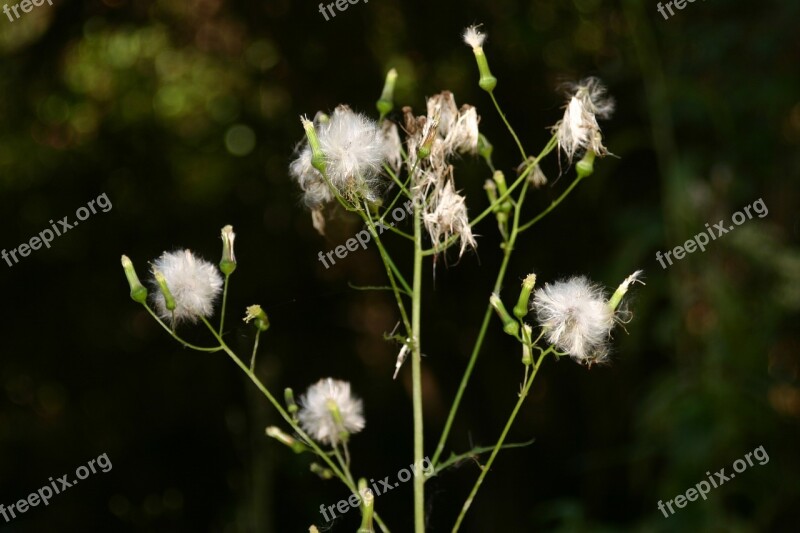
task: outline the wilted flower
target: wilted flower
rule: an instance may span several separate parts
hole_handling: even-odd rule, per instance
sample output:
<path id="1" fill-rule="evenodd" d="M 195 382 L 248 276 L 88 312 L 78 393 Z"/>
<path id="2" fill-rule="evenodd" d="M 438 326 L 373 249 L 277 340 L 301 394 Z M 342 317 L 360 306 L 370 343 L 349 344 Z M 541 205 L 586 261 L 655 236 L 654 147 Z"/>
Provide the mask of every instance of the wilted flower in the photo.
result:
<path id="1" fill-rule="evenodd" d="M 423 215 L 423 222 L 433 242 L 435 248 L 441 245 L 452 236 L 456 235 L 460 238 L 461 244 L 460 256 L 462 255 L 468 246 L 473 248 L 477 246 L 470 226 L 464 197 L 458 194 L 454 189 L 452 179 L 448 179 L 445 184 L 433 192 L 425 208 Z"/>
<path id="2" fill-rule="evenodd" d="M 216 266 L 194 255 L 189 249 L 172 252 L 165 252 L 152 263 L 152 269 L 162 274 L 176 306 L 172 312 L 167 307 L 164 296 L 158 288 L 157 282 L 153 282 L 156 288 L 152 297 L 158 315 L 163 319 L 173 319 L 177 323 L 184 321 L 195 323 L 200 317 L 208 317 L 212 315 L 214 303 L 222 290 L 223 282 L 222 277 Z"/>
<path id="3" fill-rule="evenodd" d="M 363 409 L 361 400 L 351 395 L 350 384 L 344 381 L 325 378 L 312 385 L 300 399 L 301 408 L 298 413 L 298 418 L 303 429 L 319 442 L 336 445 L 344 435 L 357 433 L 365 427 L 365 421 L 362 413 Z"/>
<path id="4" fill-rule="evenodd" d="M 616 305 L 609 301 L 603 288 L 589 281 L 586 277 L 581 276 L 549 284 L 535 291 L 532 308 L 535 312 L 539 325 L 545 329 L 545 339 L 560 351 L 568 353 L 576 362 L 586 364 L 605 363 L 608 357 L 610 334 L 616 322 L 620 320 L 616 310 Z M 638 271 L 624 281 L 625 288 L 638 277 L 642 271 Z"/>
<path id="5" fill-rule="evenodd" d="M 557 134 L 559 147 L 566 155 L 570 163 L 576 153 L 582 150 L 591 149 L 597 156 L 605 156 L 608 152 L 602 142 L 602 136 L 596 118 L 609 118 L 614 110 L 614 100 L 606 96 L 606 90 L 598 78 L 589 77 L 576 84 L 567 85 L 570 98 L 567 104 L 563 119 L 553 126 L 553 132 Z"/>

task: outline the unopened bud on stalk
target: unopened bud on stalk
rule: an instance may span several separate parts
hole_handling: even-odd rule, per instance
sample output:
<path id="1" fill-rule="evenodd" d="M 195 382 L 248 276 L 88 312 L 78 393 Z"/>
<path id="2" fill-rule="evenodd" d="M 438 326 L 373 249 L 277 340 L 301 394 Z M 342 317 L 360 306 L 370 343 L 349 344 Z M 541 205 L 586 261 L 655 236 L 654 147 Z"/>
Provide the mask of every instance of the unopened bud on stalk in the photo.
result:
<path id="1" fill-rule="evenodd" d="M 480 76 L 479 81 L 479 86 L 484 90 L 491 93 L 497 84 L 497 79 L 492 75 L 488 65 L 488 61 L 482 47 L 486 37 L 486 35 L 478 30 L 478 26 L 471 26 L 464 31 L 463 38 L 466 44 L 472 47 L 479 71 Z"/>
<path id="2" fill-rule="evenodd" d="M 231 225 L 225 225 L 221 231 L 221 235 L 223 243 L 222 258 L 219 265 L 220 270 L 225 276 L 229 276 L 235 270 L 237 265 L 234 252 L 234 244 L 235 234 Z"/>
<path id="3" fill-rule="evenodd" d="M 357 533 L 374 533 L 373 519 L 374 509 L 374 496 L 371 490 L 368 488 L 366 479 L 360 478 L 358 484 L 358 491 L 361 497 L 363 505 L 362 508 L 362 521 Z"/>
<path id="4" fill-rule="evenodd" d="M 640 283 L 644 284 L 639 278 L 643 272 L 642 270 L 638 270 L 629 276 L 621 283 L 607 303 L 608 307 L 614 312 L 627 292 L 631 284 L 637 281 Z"/>
<path id="5" fill-rule="evenodd" d="M 576 164 L 576 171 L 578 178 L 583 178 L 588 176 L 592 174 L 594 169 L 593 165 L 595 158 L 595 152 L 591 149 L 587 149 L 585 154 L 581 160 Z"/>
<path id="6" fill-rule="evenodd" d="M 313 122 L 309 120 L 305 117 L 301 117 L 301 122 L 304 128 L 309 145 L 312 151 L 312 166 L 320 172 L 324 174 L 326 169 L 325 160 Z"/>
<path id="7" fill-rule="evenodd" d="M 310 469 L 312 473 L 314 473 L 324 480 L 328 480 L 334 478 L 334 474 L 331 469 L 326 468 L 315 462 L 310 464 Z"/>
<path id="8" fill-rule="evenodd" d="M 275 426 L 270 426 L 265 429 L 266 435 L 277 440 L 291 449 L 296 453 L 302 453 L 308 449 L 304 444 L 284 432 L 279 428 Z"/>
<path id="9" fill-rule="evenodd" d="M 287 406 L 287 410 L 294 420 L 296 418 L 296 414 L 298 411 L 298 407 L 295 401 L 293 390 L 291 387 L 287 387 L 284 392 L 285 402 Z"/>
<path id="10" fill-rule="evenodd" d="M 162 272 L 154 268 L 153 268 L 152 272 L 161 292 L 163 296 L 166 310 L 170 311 L 174 311 L 176 304 L 175 300 L 168 286 L 165 278 Z"/>
<path id="11" fill-rule="evenodd" d="M 518 301 L 513 309 L 513 313 L 517 318 L 521 319 L 528 315 L 530 296 L 536 281 L 536 274 L 529 274 L 523 281 L 521 290 Z"/>
<path id="12" fill-rule="evenodd" d="M 530 366 L 533 362 L 531 350 L 532 338 L 532 329 L 530 325 L 524 324 L 522 328 L 522 365 Z"/>
<path id="13" fill-rule="evenodd" d="M 136 302 L 144 304 L 147 298 L 147 290 L 141 283 L 130 259 L 126 255 L 122 255 L 121 261 L 130 289 L 130 297 Z"/>
<path id="14" fill-rule="evenodd" d="M 259 305 L 251 305 L 246 308 L 246 315 L 243 319 L 245 323 L 249 323 L 250 321 L 254 321 L 254 326 L 260 331 L 266 331 L 270 325 L 268 317 Z"/>
<path id="15" fill-rule="evenodd" d="M 493 151 L 493 146 L 485 136 L 483 133 L 479 133 L 478 140 L 478 154 L 483 158 L 484 158 L 491 168 L 492 164 L 491 158 Z"/>
<path id="16" fill-rule="evenodd" d="M 384 86 L 380 99 L 377 101 L 376 106 L 380 114 L 380 121 L 393 109 L 394 103 L 394 92 L 397 75 L 396 69 L 392 68 L 387 73 Z"/>
<path id="17" fill-rule="evenodd" d="M 417 155 L 419 159 L 424 159 L 430 156 L 434 142 L 436 138 L 439 124 L 439 117 L 436 116 L 428 120 L 423 130 L 423 140 L 417 151 Z"/>
<path id="18" fill-rule="evenodd" d="M 494 181 L 487 179 L 484 184 L 484 190 L 485 190 L 491 206 L 496 202 L 498 197 L 497 192 L 497 187 Z"/>
<path id="19" fill-rule="evenodd" d="M 503 331 L 508 334 L 515 337 L 519 334 L 519 324 L 515 319 L 510 316 L 499 297 L 497 294 L 492 294 L 490 298 L 490 303 L 503 323 Z"/>

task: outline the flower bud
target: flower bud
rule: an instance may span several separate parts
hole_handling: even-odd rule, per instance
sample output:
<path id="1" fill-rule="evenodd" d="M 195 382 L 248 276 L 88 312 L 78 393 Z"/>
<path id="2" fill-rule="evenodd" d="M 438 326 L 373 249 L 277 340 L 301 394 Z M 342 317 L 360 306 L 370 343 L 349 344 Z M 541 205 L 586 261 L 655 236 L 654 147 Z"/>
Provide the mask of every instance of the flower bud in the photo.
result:
<path id="1" fill-rule="evenodd" d="M 595 157 L 595 152 L 591 149 L 587 149 L 586 153 L 580 161 L 576 165 L 576 171 L 578 178 L 583 178 L 588 176 L 592 174 L 594 169 L 593 165 Z"/>
<path id="2" fill-rule="evenodd" d="M 321 479 L 326 480 L 333 479 L 334 475 L 333 471 L 315 462 L 310 464 L 310 468 L 311 472 L 319 476 Z"/>
<path id="3" fill-rule="evenodd" d="M 268 317 L 259 305 L 252 305 L 247 307 L 246 311 L 246 315 L 243 320 L 247 323 L 254 320 L 254 326 L 260 331 L 266 331 L 270 325 Z"/>
<path id="4" fill-rule="evenodd" d="M 497 192 L 497 187 L 494 181 L 487 179 L 484 184 L 484 190 L 485 190 L 491 206 L 496 202 L 498 197 Z"/>
<path id="5" fill-rule="evenodd" d="M 479 133 L 478 140 L 478 154 L 487 161 L 487 162 L 491 167 L 491 158 L 493 151 L 493 146 L 486 137 L 483 133 Z"/>
<path id="6" fill-rule="evenodd" d="M 531 350 L 532 338 L 532 328 L 529 324 L 524 324 L 522 328 L 522 364 L 526 366 L 530 366 L 533 361 Z"/>
<path id="7" fill-rule="evenodd" d="M 490 303 L 503 323 L 503 331 L 508 334 L 515 337 L 519 334 L 519 323 L 509 315 L 502 302 L 497 294 L 492 294 L 490 298 Z"/>
<path id="8" fill-rule="evenodd" d="M 536 274 L 529 274 L 522 283 L 522 288 L 517 303 L 513 309 L 513 313 L 517 318 L 521 319 L 528 315 L 530 296 L 536 281 Z"/>
<path id="9" fill-rule="evenodd" d="M 288 412 L 293 417 L 291 418 L 296 419 L 296 414 L 298 411 L 298 407 L 295 401 L 293 391 L 291 388 L 287 387 L 284 392 L 285 404 L 286 402 Z"/>
<path id="10" fill-rule="evenodd" d="M 121 261 L 130 289 L 130 297 L 136 302 L 144 304 L 147 298 L 147 290 L 141 283 L 137 275 L 134 267 L 130 259 L 126 255 L 122 255 Z"/>
<path id="11" fill-rule="evenodd" d="M 382 93 L 380 99 L 377 101 L 376 106 L 380 114 L 380 121 L 393 109 L 394 92 L 397 75 L 396 69 L 392 68 L 387 73 Z"/>
<path id="12" fill-rule="evenodd" d="M 361 497 L 363 505 L 362 510 L 362 521 L 357 533 L 374 533 L 373 519 L 374 509 L 374 496 L 371 490 L 368 488 L 366 479 L 360 478 L 358 484 L 358 492 Z"/>
<path id="13" fill-rule="evenodd" d="M 231 225 L 227 225 L 221 229 L 221 234 L 223 243 L 222 258 L 219 265 L 220 270 L 226 277 L 233 273 L 237 265 L 234 252 L 234 244 L 235 234 Z"/>
<path id="14" fill-rule="evenodd" d="M 164 302 L 166 310 L 170 311 L 174 311 L 176 305 L 175 300 L 168 286 L 167 285 L 166 280 L 162 272 L 154 268 L 152 270 L 155 279 L 164 298 Z"/>
<path id="15" fill-rule="evenodd" d="M 644 284 L 639 278 L 643 272 L 642 270 L 637 270 L 623 281 L 616 290 L 610 299 L 607 304 L 612 311 L 615 311 L 624 296 L 627 292 L 631 284 L 637 281 Z"/>
<path id="16" fill-rule="evenodd" d="M 266 427 L 266 435 L 275 439 L 290 448 L 296 453 L 301 453 L 309 449 L 301 442 L 284 432 L 279 428 L 275 426 Z"/>
<path id="17" fill-rule="evenodd" d="M 312 151 L 312 166 L 320 172 L 324 174 L 326 169 L 325 158 L 320 145 L 313 122 L 309 120 L 305 117 L 301 117 L 301 122 L 304 128 L 309 145 Z"/>

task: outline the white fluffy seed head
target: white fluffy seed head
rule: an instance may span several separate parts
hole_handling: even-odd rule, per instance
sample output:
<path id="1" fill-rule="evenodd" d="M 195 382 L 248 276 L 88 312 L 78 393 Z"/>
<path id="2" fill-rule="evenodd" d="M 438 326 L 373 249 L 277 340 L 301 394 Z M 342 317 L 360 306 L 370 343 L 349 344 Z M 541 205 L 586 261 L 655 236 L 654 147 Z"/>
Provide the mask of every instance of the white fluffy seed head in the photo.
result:
<path id="1" fill-rule="evenodd" d="M 172 252 L 165 252 L 151 264 L 153 269 L 162 272 L 176 305 L 174 311 L 167 310 L 164 297 L 155 281 L 152 282 L 155 289 L 152 298 L 157 313 L 162 319 L 169 320 L 174 318 L 175 324 L 184 321 L 194 323 L 201 317 L 208 317 L 212 315 L 215 301 L 222 289 L 223 283 L 222 277 L 217 267 L 213 264 L 194 255 L 189 249 Z"/>
<path id="2" fill-rule="evenodd" d="M 486 35 L 479 30 L 480 25 L 474 25 L 466 28 L 463 33 L 462 37 L 465 43 L 473 48 L 473 49 L 482 47 L 482 46 L 486 39 Z"/>
<path id="3" fill-rule="evenodd" d="M 423 222 L 429 234 L 435 249 L 441 246 L 453 235 L 457 235 L 461 243 L 460 257 L 469 246 L 475 249 L 476 243 L 469 222 L 465 200 L 464 196 L 459 195 L 454 188 L 451 177 L 432 194 L 424 209 Z"/>
<path id="4" fill-rule="evenodd" d="M 303 429 L 318 442 L 335 445 L 340 440 L 340 434 L 344 431 L 349 434 L 354 434 L 362 430 L 365 425 L 362 401 L 351 394 L 349 383 L 331 378 L 324 378 L 309 387 L 307 391 L 300 398 L 300 409 L 298 413 L 298 418 Z M 341 417 L 341 424 L 336 421 L 329 402 L 336 406 Z"/>
<path id="5" fill-rule="evenodd" d="M 549 284 L 535 291 L 532 308 L 535 312 L 539 325 L 544 329 L 546 339 L 560 351 L 568 353 L 576 362 L 584 364 L 602 363 L 607 361 L 610 334 L 615 322 L 614 311 L 608 306 L 604 288 L 590 282 L 586 277 L 581 276 Z"/>
<path id="6" fill-rule="evenodd" d="M 334 111 L 327 124 L 321 124 L 318 130 L 318 137 L 325 160 L 327 175 L 333 186 L 346 197 L 352 199 L 362 197 L 372 201 L 378 197 L 382 166 L 390 150 L 387 148 L 384 134 L 378 124 L 365 116 L 356 113 L 346 106 L 339 106 Z"/>

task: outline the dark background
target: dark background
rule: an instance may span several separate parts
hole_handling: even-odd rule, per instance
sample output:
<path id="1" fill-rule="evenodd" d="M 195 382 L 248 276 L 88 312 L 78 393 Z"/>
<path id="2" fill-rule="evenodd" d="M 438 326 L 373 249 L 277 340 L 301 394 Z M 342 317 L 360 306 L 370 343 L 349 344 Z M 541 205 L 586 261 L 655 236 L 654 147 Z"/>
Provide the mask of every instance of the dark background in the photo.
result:
<path id="1" fill-rule="evenodd" d="M 394 1 L 359 2 L 327 23 L 312 2 L 133 1 L 56 2 L 12 22 L 0 16 L 0 246 L 10 250 L 105 192 L 113 205 L 11 267 L 0 261 L 3 302 L 0 374 L 0 501 L 6 506 L 106 452 L 114 470 L 96 475 L 0 527 L 3 531 L 293 532 L 324 524 L 318 510 L 348 495 L 340 483 L 322 481 L 308 471 L 309 456 L 297 456 L 263 434 L 264 427 L 280 421 L 228 358 L 181 349 L 130 298 L 118 257 L 126 252 L 144 276 L 148 262 L 165 250 L 186 246 L 215 263 L 220 254 L 219 228 L 234 224 L 238 263 L 229 299 L 229 343 L 248 354 L 252 332 L 240 322 L 245 306 L 260 302 L 273 323 L 263 340 L 258 373 L 276 393 L 290 385 L 299 393 L 323 375 L 349 380 L 365 402 L 367 429 L 352 440 L 355 474 L 382 479 L 411 463 L 410 371 L 391 381 L 397 346 L 381 339 L 397 319 L 390 294 L 355 292 L 347 284 L 383 284 L 383 269 L 373 246 L 325 270 L 316 258 L 359 231 L 357 220 L 343 216 L 329 224 L 328 238 L 317 236 L 286 172 L 294 146 L 303 136 L 298 117 L 344 103 L 372 115 L 388 67 L 399 69 L 396 103 L 424 111 L 424 98 L 446 88 L 479 109 L 482 131 L 495 143 L 495 164 L 510 176 L 519 162 L 515 147 L 478 83 L 474 59 L 459 37 L 464 26 L 481 21 L 490 36 L 485 49 L 499 82 L 496 94 L 530 153 L 539 151 L 562 112 L 560 82 L 599 75 L 619 104 L 613 119 L 602 124 L 610 156 L 557 210 L 519 240 L 502 295 L 511 302 L 523 277 L 534 270 L 542 282 L 582 273 L 612 288 L 635 269 L 645 269 L 647 285 L 635 287 L 634 320 L 616 336 L 612 365 L 588 370 L 567 360 L 546 362 L 509 438 L 535 444 L 499 455 L 461 531 L 794 531 L 799 523 L 800 275 L 798 182 L 800 131 L 798 5 L 783 1 L 694 2 L 665 21 L 652 2 L 584 0 Z M 479 247 L 459 262 L 452 255 L 426 278 L 423 333 L 426 452 L 432 454 L 471 348 L 501 256 L 495 226 L 488 218 L 477 228 Z M 494 321 L 447 447 L 457 452 L 495 442 L 515 401 L 521 376 L 518 350 Z M 470 461 L 427 483 L 429 530 L 448 532 L 479 469 Z M 771 458 L 666 519 L 656 508 L 657 500 L 669 500 L 762 444 Z M 664 270 L 654 252 L 668 250 L 761 197 L 770 211 Z M 411 531 L 412 487 L 409 483 L 377 499 L 377 508 L 394 532 Z M 475 214 L 487 205 L 480 185 L 489 175 L 479 160 L 458 163 L 455 180 Z M 550 157 L 543 166 L 551 185 L 531 196 L 527 217 L 547 206 L 573 179 Z M 408 269 L 406 241 L 389 238 L 389 247 Z M 354 531 L 359 517 L 352 511 L 332 531 Z M 202 334 L 186 327 L 185 335 L 204 343 Z"/>

